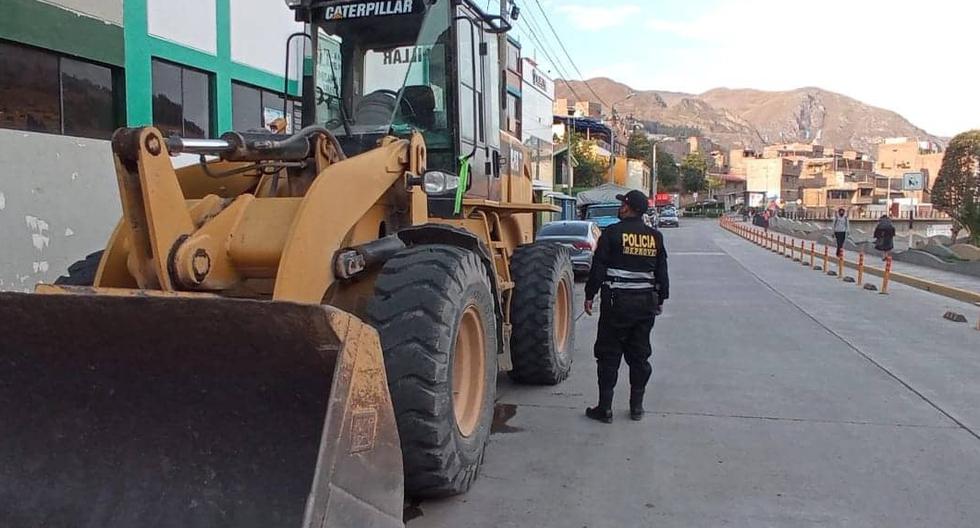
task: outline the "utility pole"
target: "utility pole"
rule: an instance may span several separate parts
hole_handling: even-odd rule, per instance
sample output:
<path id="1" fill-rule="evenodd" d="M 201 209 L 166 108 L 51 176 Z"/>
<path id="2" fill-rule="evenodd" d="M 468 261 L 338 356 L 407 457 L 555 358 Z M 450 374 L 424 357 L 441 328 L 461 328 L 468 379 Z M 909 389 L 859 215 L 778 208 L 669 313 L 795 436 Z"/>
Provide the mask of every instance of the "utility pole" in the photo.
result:
<path id="1" fill-rule="evenodd" d="M 650 191 L 654 198 L 654 200 L 658 190 L 657 158 L 657 143 L 655 139 L 650 139 L 652 154 L 651 179 L 651 187 Z"/>

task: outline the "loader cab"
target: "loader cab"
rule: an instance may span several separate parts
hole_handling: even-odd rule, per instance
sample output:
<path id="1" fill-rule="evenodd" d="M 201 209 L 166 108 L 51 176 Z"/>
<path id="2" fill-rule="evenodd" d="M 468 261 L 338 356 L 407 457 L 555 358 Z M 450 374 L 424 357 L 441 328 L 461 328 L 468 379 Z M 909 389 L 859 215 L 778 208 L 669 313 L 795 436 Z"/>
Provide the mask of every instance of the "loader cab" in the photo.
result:
<path id="1" fill-rule="evenodd" d="M 297 1 L 297 19 L 309 22 L 313 41 L 314 123 L 326 126 L 335 134 L 349 157 L 373 148 L 384 135 L 407 137 L 416 129 L 425 137 L 429 169 L 459 175 L 465 169 L 469 175 L 466 197 L 500 199 L 501 146 L 499 117 L 500 87 L 496 35 L 511 27 L 499 17 L 487 15 L 471 0 Z M 430 215 L 452 216 L 454 196 L 430 196 Z"/>

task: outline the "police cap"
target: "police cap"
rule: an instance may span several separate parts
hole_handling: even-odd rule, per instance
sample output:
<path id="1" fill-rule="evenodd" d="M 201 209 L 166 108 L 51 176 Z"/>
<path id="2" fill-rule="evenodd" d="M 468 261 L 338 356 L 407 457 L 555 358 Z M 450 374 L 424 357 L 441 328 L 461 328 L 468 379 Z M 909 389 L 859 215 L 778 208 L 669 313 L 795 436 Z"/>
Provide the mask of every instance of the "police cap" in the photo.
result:
<path id="1" fill-rule="evenodd" d="M 616 195 L 616 199 L 626 204 L 633 211 L 640 214 L 646 213 L 649 207 L 648 197 L 642 192 L 638 190 L 632 190 L 624 195 Z"/>

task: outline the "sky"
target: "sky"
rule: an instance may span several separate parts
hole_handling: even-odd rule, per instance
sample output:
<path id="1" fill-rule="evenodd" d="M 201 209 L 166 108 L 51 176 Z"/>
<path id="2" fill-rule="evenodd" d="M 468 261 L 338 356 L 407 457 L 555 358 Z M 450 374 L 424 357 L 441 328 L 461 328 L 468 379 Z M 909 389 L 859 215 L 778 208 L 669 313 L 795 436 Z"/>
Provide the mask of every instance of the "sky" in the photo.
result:
<path id="1" fill-rule="evenodd" d="M 525 56 L 532 56 L 556 77 L 580 78 L 555 42 L 539 8 L 539 3 L 584 78 L 606 76 L 636 88 L 700 93 L 716 87 L 782 90 L 814 86 L 838 92 L 872 105 L 895 111 L 930 133 L 945 136 L 980 127 L 980 3 L 967 0 L 824 0 L 817 2 L 779 0 L 515 0 L 522 13 L 515 32 Z M 552 61 L 564 64 L 555 68 Z"/>

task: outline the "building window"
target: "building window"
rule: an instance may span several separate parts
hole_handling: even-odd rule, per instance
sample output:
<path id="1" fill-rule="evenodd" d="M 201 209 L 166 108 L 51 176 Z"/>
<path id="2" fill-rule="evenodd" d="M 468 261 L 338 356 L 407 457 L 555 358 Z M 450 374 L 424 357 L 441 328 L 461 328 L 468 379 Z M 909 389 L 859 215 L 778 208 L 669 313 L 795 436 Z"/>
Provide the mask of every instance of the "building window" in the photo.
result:
<path id="1" fill-rule="evenodd" d="M 121 125 L 121 90 L 117 90 L 119 71 L 109 67 L 60 55 L 35 48 L 0 41 L 0 128 L 5 128 L 106 139 Z"/>
<path id="2" fill-rule="evenodd" d="M 232 82 L 232 105 L 233 129 L 237 131 L 245 131 L 263 129 L 268 130 L 269 125 L 277 118 L 285 118 L 287 122 L 286 132 L 291 133 L 295 124 L 300 124 L 302 116 L 302 106 L 298 99 L 290 98 L 284 110 L 282 92 L 274 92 L 238 82 Z"/>
<path id="3" fill-rule="evenodd" d="M 152 65 L 153 108 L 153 123 L 166 135 L 178 135 L 189 138 L 203 138 L 212 135 L 212 75 L 153 58 Z"/>

